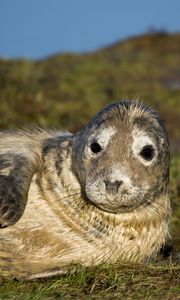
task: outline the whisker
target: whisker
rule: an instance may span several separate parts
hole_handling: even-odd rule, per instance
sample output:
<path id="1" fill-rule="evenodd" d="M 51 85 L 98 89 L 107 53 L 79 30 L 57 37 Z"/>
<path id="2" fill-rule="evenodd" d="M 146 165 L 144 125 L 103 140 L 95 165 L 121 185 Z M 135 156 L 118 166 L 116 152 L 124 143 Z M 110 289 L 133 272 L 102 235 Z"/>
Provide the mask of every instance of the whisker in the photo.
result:
<path id="1" fill-rule="evenodd" d="M 146 198 L 145 199 L 147 205 L 151 205 L 152 204 L 151 208 L 157 215 L 161 216 L 163 212 L 164 211 L 166 210 L 166 206 L 162 203 L 157 202 L 153 201 L 149 201 L 151 200 Z"/>
<path id="2" fill-rule="evenodd" d="M 61 198 L 58 199 L 61 200 L 71 197 L 78 195 L 82 195 L 81 194 L 80 192 L 72 194 L 71 194 Z"/>

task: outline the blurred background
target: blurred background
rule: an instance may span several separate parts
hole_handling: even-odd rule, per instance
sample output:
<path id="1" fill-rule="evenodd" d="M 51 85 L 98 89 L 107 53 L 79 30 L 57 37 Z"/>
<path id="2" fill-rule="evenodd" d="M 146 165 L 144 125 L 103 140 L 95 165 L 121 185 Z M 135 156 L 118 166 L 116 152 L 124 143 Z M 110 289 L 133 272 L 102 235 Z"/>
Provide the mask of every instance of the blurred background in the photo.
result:
<path id="1" fill-rule="evenodd" d="M 171 220 L 171 232 L 174 251 L 180 259 L 180 237 L 179 233 L 180 219 L 180 210 L 179 206 L 180 194 L 180 37 L 180 0 L 153 0 L 149 1 L 139 0 L 93 0 L 89 1 L 79 0 L 0 0 L 0 129 L 20 128 L 29 126 L 33 123 L 43 127 L 50 127 L 63 128 L 74 132 L 85 126 L 92 116 L 105 105 L 113 101 L 123 99 L 138 99 L 153 107 L 158 111 L 165 122 L 169 133 L 172 156 L 171 157 L 171 169 L 170 196 L 172 200 L 173 214 Z"/>
<path id="2" fill-rule="evenodd" d="M 180 147 L 179 133 L 180 123 L 180 22 L 179 14 L 180 10 L 180 1 L 172 0 L 170 4 L 167 0 L 149 1 L 93 0 L 89 1 L 79 0 L 37 0 L 21 0 L 7 1 L 0 0 L 0 128 L 10 128 L 27 126 L 33 122 L 41 126 L 60 127 L 75 131 L 83 127 L 94 114 L 105 105 L 110 102 L 121 99 L 139 99 L 158 110 L 167 125 L 173 151 L 179 151 Z"/>
<path id="3" fill-rule="evenodd" d="M 63 128 L 75 131 L 83 127 L 94 114 L 105 105 L 110 102 L 121 99 L 139 99 L 145 103 L 152 106 L 159 111 L 167 126 L 171 143 L 171 149 L 177 152 L 180 148 L 179 132 L 180 124 L 180 39 L 180 1 L 156 0 L 147 1 L 95 0 L 88 1 L 80 0 L 37 0 L 12 0 L 0 0 L 0 128 L 10 128 L 27 126 L 32 123 L 44 126 Z"/>

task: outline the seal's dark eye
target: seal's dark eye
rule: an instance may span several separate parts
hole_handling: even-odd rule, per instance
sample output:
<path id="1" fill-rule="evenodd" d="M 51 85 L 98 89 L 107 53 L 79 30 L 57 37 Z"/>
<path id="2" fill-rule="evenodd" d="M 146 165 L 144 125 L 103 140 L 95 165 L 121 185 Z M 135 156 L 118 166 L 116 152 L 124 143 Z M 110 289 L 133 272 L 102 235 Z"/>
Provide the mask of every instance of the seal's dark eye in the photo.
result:
<path id="1" fill-rule="evenodd" d="M 140 153 L 140 156 L 144 159 L 148 161 L 152 160 L 154 156 L 154 149 L 151 145 L 147 145 L 146 147 L 145 145 Z"/>
<path id="2" fill-rule="evenodd" d="M 94 153 L 99 153 L 102 149 L 100 145 L 98 145 L 100 144 L 96 142 L 92 142 L 90 146 L 91 151 Z"/>

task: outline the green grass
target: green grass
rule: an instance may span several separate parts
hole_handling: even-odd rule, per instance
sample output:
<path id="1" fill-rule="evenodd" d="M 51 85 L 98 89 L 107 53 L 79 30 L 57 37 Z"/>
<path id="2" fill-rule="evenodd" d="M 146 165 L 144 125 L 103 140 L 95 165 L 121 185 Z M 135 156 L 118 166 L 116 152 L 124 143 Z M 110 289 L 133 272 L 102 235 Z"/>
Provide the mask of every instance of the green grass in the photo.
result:
<path id="1" fill-rule="evenodd" d="M 172 156 L 171 162 L 170 177 L 170 196 L 172 209 L 172 213 L 170 225 L 171 230 L 172 242 L 171 242 L 174 248 L 174 253 L 177 253 L 180 263 L 180 154 L 175 154 L 177 155 Z"/>
<path id="2" fill-rule="evenodd" d="M 46 280 L 37 280 L 33 282 L 23 282 L 11 281 L 3 283 L 1 290 L 1 294 L 0 299 L 31 299 L 35 300 L 42 299 L 109 299 L 171 299 L 178 299 L 178 295 L 180 295 L 180 266 L 171 263 L 171 260 L 163 264 L 133 265 L 123 264 L 119 264 L 86 269 L 80 268 L 73 273 L 62 277 Z"/>

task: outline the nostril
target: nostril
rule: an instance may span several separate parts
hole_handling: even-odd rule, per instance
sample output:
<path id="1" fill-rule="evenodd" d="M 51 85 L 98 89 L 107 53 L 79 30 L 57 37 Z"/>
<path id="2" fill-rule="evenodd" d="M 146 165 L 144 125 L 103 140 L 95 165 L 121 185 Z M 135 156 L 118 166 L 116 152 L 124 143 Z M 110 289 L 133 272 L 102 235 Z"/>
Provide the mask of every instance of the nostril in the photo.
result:
<path id="1" fill-rule="evenodd" d="M 107 189 L 108 189 L 110 185 L 110 181 L 106 180 L 104 180 L 104 181 L 106 188 Z"/>
<path id="2" fill-rule="evenodd" d="M 117 188 L 119 188 L 121 186 L 122 182 L 123 181 L 118 181 L 117 179 L 114 183 Z"/>
<path id="3" fill-rule="evenodd" d="M 106 186 L 106 190 L 109 192 L 113 192 L 117 193 L 119 188 L 123 182 L 118 180 L 117 180 L 113 182 L 112 182 L 108 180 L 104 180 L 105 186 Z"/>

